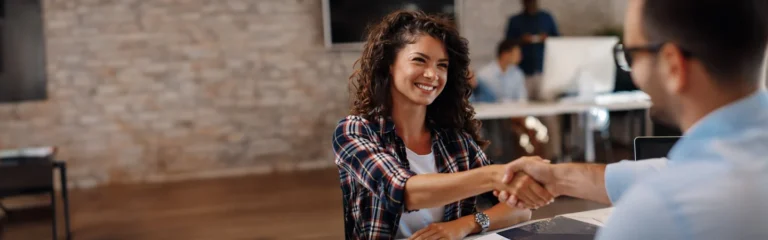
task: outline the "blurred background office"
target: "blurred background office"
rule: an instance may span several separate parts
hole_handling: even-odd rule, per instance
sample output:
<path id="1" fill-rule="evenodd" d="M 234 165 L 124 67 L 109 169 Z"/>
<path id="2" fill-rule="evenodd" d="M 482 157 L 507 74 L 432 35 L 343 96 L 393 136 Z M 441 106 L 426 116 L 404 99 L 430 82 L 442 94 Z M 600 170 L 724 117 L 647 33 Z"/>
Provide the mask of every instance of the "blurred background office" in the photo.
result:
<path id="1" fill-rule="evenodd" d="M 69 188 L 67 205 L 60 196 L 52 209 L 49 194 L 28 194 L 10 184 L 0 184 L 0 239 L 51 239 L 51 212 L 57 212 L 59 238 L 67 237 L 66 221 L 70 221 L 71 236 L 81 239 L 343 239 L 341 191 L 331 149 L 331 132 L 348 110 L 348 80 L 354 61 L 360 57 L 359 41 L 365 22 L 399 8 L 454 15 L 462 35 L 469 40 L 473 69 L 478 72 L 482 66 L 496 60 L 496 45 L 506 38 L 510 17 L 522 13 L 522 1 L 500 0 L 370 0 L 0 0 L 0 33 L 2 41 L 0 65 L 0 151 L 0 158 L 14 159 L 0 165 L 0 182 L 32 176 L 18 169 L 19 159 L 41 157 L 66 165 L 66 183 L 62 188 L 61 168 L 48 169 L 55 174 L 44 179 L 52 184 L 36 190 Z M 620 36 L 626 0 L 540 0 L 537 5 L 553 16 L 560 36 Z M 596 161 L 609 162 L 631 157 L 631 140 L 640 132 L 629 129 L 637 115 L 613 112 L 609 141 L 615 142 L 613 159 L 599 153 Z M 557 213 L 601 207 L 594 203 L 567 200 L 536 212 L 534 218 L 546 217 Z M 635 90 L 628 75 L 616 75 L 614 91 Z M 673 129 L 656 135 L 680 135 Z M 61 213 L 68 204 L 69 217 Z M 43 149 L 23 150 L 32 147 L 52 147 Z"/>

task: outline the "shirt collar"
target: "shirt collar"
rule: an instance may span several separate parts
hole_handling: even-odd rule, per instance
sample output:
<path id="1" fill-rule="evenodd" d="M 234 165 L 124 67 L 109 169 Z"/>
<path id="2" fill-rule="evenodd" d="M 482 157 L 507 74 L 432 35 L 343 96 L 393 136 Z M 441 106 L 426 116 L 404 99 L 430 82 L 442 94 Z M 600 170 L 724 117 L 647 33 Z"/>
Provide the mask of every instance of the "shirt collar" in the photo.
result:
<path id="1" fill-rule="evenodd" d="M 760 90 L 755 93 L 747 97 L 720 108 L 709 114 L 700 120 L 689 129 L 680 140 L 672 149 L 668 155 L 670 160 L 675 161 L 681 161 L 685 159 L 694 159 L 690 156 L 697 156 L 701 154 L 706 154 L 706 149 L 700 149 L 703 147 L 702 143 L 715 139 L 718 139 L 731 134 L 736 134 L 759 124 L 763 124 L 764 118 L 757 115 L 768 109 L 768 92 L 765 90 Z"/>
<path id="2" fill-rule="evenodd" d="M 378 116 L 377 119 L 378 120 L 382 135 L 387 134 L 395 130 L 394 122 L 391 118 L 391 117 Z"/>

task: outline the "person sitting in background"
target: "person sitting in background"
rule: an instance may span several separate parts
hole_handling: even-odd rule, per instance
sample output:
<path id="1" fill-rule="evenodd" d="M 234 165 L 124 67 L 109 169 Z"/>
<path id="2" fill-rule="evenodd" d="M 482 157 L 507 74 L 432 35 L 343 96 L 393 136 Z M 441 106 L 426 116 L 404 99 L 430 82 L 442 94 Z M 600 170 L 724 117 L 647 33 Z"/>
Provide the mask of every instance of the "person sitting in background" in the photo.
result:
<path id="1" fill-rule="evenodd" d="M 523 72 L 518 66 L 522 59 L 520 44 L 513 40 L 507 39 L 499 43 L 496 50 L 496 59 L 479 70 L 477 77 L 475 91 L 478 97 L 475 102 L 528 102 L 528 94 L 525 84 L 525 78 Z M 494 142 L 504 144 L 496 144 L 486 152 L 497 158 L 506 159 L 529 155 L 543 155 L 543 140 L 537 138 L 539 131 L 546 131 L 546 129 L 536 129 L 526 126 L 526 117 L 484 121 L 485 136 L 489 137 Z M 536 118 L 529 120 L 540 123 Z"/>
<path id="2" fill-rule="evenodd" d="M 498 204 L 484 211 L 477 207 L 477 196 L 506 185 L 501 184 L 504 165 L 493 165 L 481 149 L 488 143 L 479 137 L 479 122 L 473 118 L 474 110 L 468 101 L 471 90 L 467 40 L 461 36 L 449 19 L 426 15 L 422 12 L 398 11 L 387 16 L 368 33 L 362 54 L 350 79 L 354 92 L 351 114 L 340 121 L 333 134 L 333 149 L 339 173 L 344 205 L 345 234 L 347 239 L 392 239 L 396 238 L 427 239 L 460 239 L 472 233 L 507 227 L 529 219 L 531 211 Z"/>
<path id="3" fill-rule="evenodd" d="M 544 52 L 545 48 L 544 43 L 547 38 L 551 36 L 559 36 L 558 27 L 553 17 L 547 12 L 539 9 L 538 0 L 521 0 L 524 8 L 522 13 L 511 17 L 508 21 L 506 32 L 506 39 L 514 40 L 520 43 L 523 57 L 520 66 L 527 78 L 528 89 L 532 98 L 537 99 L 536 95 L 539 83 L 539 76 L 543 71 Z"/>
<path id="4" fill-rule="evenodd" d="M 522 59 L 521 50 L 516 41 L 507 39 L 502 41 L 497 48 L 495 60 L 488 64 L 479 71 L 477 77 L 479 82 L 488 86 L 493 92 L 496 98 L 495 101 L 500 101 L 504 102 L 511 101 L 517 101 L 524 102 L 528 100 L 528 96 L 525 84 L 525 78 L 523 72 L 518 66 Z"/>
<path id="5" fill-rule="evenodd" d="M 472 94 L 470 97 L 470 102 L 480 102 L 491 103 L 497 101 L 497 97 L 490 88 L 487 84 L 477 81 L 477 76 L 473 73 L 471 73 L 470 81 L 470 85 L 472 89 Z"/>

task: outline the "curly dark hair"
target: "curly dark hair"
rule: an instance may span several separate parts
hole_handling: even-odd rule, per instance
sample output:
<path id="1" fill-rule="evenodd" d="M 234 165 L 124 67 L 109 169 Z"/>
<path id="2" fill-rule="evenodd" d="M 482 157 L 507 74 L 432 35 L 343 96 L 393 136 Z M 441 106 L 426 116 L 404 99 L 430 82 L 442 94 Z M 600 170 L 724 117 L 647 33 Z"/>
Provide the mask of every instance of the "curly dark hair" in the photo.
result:
<path id="1" fill-rule="evenodd" d="M 481 125 L 480 121 L 474 119 L 475 111 L 468 101 L 472 91 L 469 81 L 472 73 L 469 69 L 470 60 L 468 51 L 467 40 L 460 36 L 452 20 L 445 17 L 428 15 L 420 11 L 397 11 L 388 15 L 378 24 L 369 28 L 362 56 L 355 63 L 355 71 L 350 77 L 350 85 L 354 94 L 352 103 L 351 114 L 361 116 L 369 120 L 380 116 L 387 117 L 391 116 L 391 94 L 390 90 L 392 86 L 390 67 L 393 63 L 398 52 L 407 44 L 413 43 L 421 36 L 427 35 L 439 40 L 445 45 L 447 51 L 449 64 L 446 85 L 442 93 L 427 108 L 427 119 L 432 121 L 438 128 L 467 132 L 480 147 L 484 148 L 490 143 L 480 137 L 479 130 Z"/>

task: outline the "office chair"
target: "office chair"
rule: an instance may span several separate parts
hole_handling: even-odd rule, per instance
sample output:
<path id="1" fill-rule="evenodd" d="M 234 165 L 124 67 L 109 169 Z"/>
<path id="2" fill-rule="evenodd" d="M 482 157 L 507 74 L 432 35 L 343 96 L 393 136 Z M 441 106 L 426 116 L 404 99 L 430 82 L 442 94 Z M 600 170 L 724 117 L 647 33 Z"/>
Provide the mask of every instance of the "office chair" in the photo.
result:
<path id="1" fill-rule="evenodd" d="M 52 149 L 50 153 L 48 153 L 43 156 L 27 156 L 23 153 L 15 154 L 8 154 L 4 152 L 0 156 L 0 198 L 36 194 L 49 194 L 52 213 L 52 235 L 54 240 L 58 238 L 58 223 L 56 203 L 57 198 L 53 180 L 54 170 L 58 169 L 60 171 L 61 183 L 61 192 L 64 210 L 65 232 L 65 237 L 67 240 L 71 239 L 69 208 L 69 202 L 66 178 L 66 166 L 64 162 L 52 160 L 56 149 Z M 0 205 L 0 206 L 7 216 L 9 211 L 5 207 Z"/>

